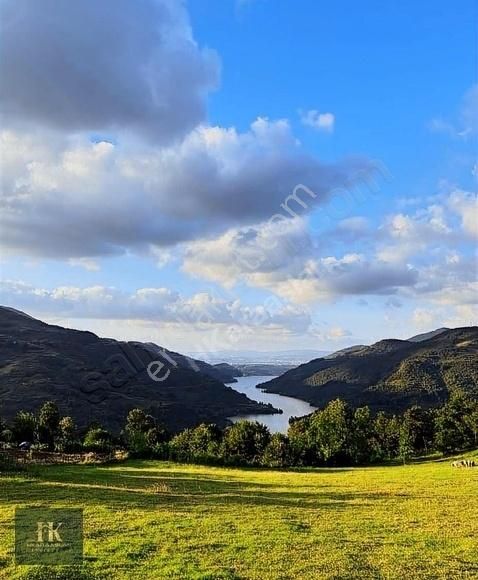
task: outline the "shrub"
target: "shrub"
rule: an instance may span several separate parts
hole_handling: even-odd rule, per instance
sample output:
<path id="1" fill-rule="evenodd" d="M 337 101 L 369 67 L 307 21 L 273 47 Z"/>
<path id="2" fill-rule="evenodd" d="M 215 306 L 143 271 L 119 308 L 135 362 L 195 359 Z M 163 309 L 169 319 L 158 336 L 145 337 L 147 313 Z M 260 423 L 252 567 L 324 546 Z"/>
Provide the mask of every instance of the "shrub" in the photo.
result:
<path id="1" fill-rule="evenodd" d="M 253 422 L 241 420 L 226 429 L 224 435 L 221 448 L 221 454 L 224 461 L 229 464 L 246 465 L 244 464 L 259 465 L 261 462 L 263 453 L 269 443 L 271 436 L 267 427 L 255 421 Z"/>
<path id="2" fill-rule="evenodd" d="M 36 438 L 37 422 L 33 413 L 24 411 L 19 411 L 14 418 L 12 427 L 13 437 L 16 443 L 21 443 L 22 441 L 26 441 L 33 443 Z"/>
<path id="3" fill-rule="evenodd" d="M 263 453 L 262 460 L 262 465 L 269 467 L 285 467 L 291 464 L 291 457 L 289 441 L 287 437 L 280 433 L 274 433 L 271 437 Z"/>
<path id="4" fill-rule="evenodd" d="M 112 450 L 113 444 L 113 439 L 111 434 L 106 430 L 100 427 L 91 427 L 88 431 L 84 438 L 83 443 L 83 448 L 88 451 L 103 452 L 108 452 Z"/>
<path id="5" fill-rule="evenodd" d="M 164 443 L 168 438 L 168 434 L 166 430 L 163 426 L 157 424 L 154 418 L 150 415 L 148 415 L 141 409 L 136 408 L 131 410 L 127 416 L 124 430 L 122 434 L 122 438 L 133 457 L 150 457 L 159 452 L 160 448 L 160 444 Z"/>
<path id="6" fill-rule="evenodd" d="M 170 455 L 172 459 L 188 462 L 211 463 L 217 463 L 220 459 L 220 448 L 222 436 L 222 432 L 216 425 L 210 424 L 202 424 L 193 429 L 187 429 L 172 438 L 169 444 Z"/>

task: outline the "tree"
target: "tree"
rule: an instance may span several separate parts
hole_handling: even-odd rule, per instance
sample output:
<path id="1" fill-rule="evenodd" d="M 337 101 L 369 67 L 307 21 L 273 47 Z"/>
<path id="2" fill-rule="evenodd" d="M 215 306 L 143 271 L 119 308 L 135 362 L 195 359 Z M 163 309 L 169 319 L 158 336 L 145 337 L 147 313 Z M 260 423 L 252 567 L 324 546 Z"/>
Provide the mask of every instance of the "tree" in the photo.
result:
<path id="1" fill-rule="evenodd" d="M 372 458 L 372 449 L 373 427 L 370 410 L 368 406 L 355 409 L 351 421 L 347 451 L 352 462 L 358 464 L 369 462 Z"/>
<path id="2" fill-rule="evenodd" d="M 0 417 L 0 443 L 5 443 L 10 444 L 13 440 L 14 436 L 12 431 L 8 426 L 6 422 L 4 422 Z"/>
<path id="3" fill-rule="evenodd" d="M 255 421 L 253 422 L 241 420 L 226 429 L 223 440 L 221 452 L 223 457 L 227 463 L 248 464 L 260 464 L 263 453 L 270 440 L 270 433 L 267 427 Z"/>
<path id="4" fill-rule="evenodd" d="M 471 397 L 459 389 L 455 389 L 451 394 L 447 402 L 440 408 L 436 412 L 434 426 L 434 444 L 437 449 L 444 453 L 449 453 L 467 448 L 472 446 L 475 440 L 472 424 L 469 418 L 473 414 L 476 403 Z"/>
<path id="5" fill-rule="evenodd" d="M 145 433 L 156 426 L 155 421 L 151 415 L 147 415 L 144 410 L 137 408 L 130 410 L 126 418 L 125 431 L 130 432 L 136 432 L 134 431 Z"/>
<path id="6" fill-rule="evenodd" d="M 75 431 L 75 424 L 71 416 L 62 417 L 59 423 L 59 428 L 60 436 L 66 440 L 70 440 L 74 437 Z"/>
<path id="7" fill-rule="evenodd" d="M 192 430 L 190 436 L 190 452 L 195 456 L 200 458 L 202 457 L 206 458 L 209 457 L 218 456 L 220 444 L 222 439 L 222 431 L 214 424 L 202 424 Z"/>
<path id="8" fill-rule="evenodd" d="M 151 447 L 161 444 L 167 441 L 169 437 L 169 434 L 165 427 L 161 425 L 157 425 L 146 432 L 146 440 L 147 444 Z"/>
<path id="9" fill-rule="evenodd" d="M 14 435 L 12 431 L 10 429 L 6 428 L 1 431 L 0 436 L 0 442 L 8 444 L 8 446 L 12 443 L 14 439 Z"/>
<path id="10" fill-rule="evenodd" d="M 222 436 L 221 430 L 215 424 L 202 424 L 193 429 L 187 429 L 174 437 L 170 442 L 169 446 L 172 457 L 182 461 L 212 462 L 216 462 L 220 455 L 220 447 Z"/>
<path id="11" fill-rule="evenodd" d="M 47 401 L 41 407 L 38 414 L 38 436 L 40 443 L 44 443 L 47 444 L 49 449 L 53 449 L 54 445 L 54 441 L 59 431 L 60 414 L 57 405 L 51 401 Z"/>
<path id="12" fill-rule="evenodd" d="M 280 433 L 274 433 L 271 437 L 263 453 L 262 464 L 269 467 L 285 467 L 290 465 L 290 449 L 288 437 Z"/>
<path id="13" fill-rule="evenodd" d="M 191 450 L 191 439 L 192 429 L 185 429 L 171 438 L 169 444 L 169 448 L 172 459 L 176 461 L 184 461 L 186 462 L 193 461 Z"/>
<path id="14" fill-rule="evenodd" d="M 88 451 L 103 452 L 107 452 L 112 449 L 113 439 L 112 435 L 106 430 L 101 427 L 95 426 L 89 429 L 85 436 L 83 441 L 83 445 L 84 449 Z"/>
<path id="15" fill-rule="evenodd" d="M 391 459 L 399 455 L 399 447 L 400 423 L 396 416 L 388 417 L 384 412 L 380 411 L 376 415 L 373 426 L 373 439 L 371 444 L 372 448 L 372 460 L 376 461 L 387 459 Z"/>
<path id="16" fill-rule="evenodd" d="M 33 413 L 25 411 L 19 411 L 14 418 L 12 428 L 14 440 L 18 443 L 25 441 L 32 443 L 36 440 L 37 422 L 35 416 Z"/>
<path id="17" fill-rule="evenodd" d="M 310 429 L 311 437 L 317 453 L 317 458 L 324 463 L 335 463 L 344 461 L 346 454 L 346 443 L 348 439 L 349 431 L 349 410 L 347 404 L 339 399 L 331 401 L 322 411 L 315 412 L 312 416 L 310 423 Z"/>
<path id="18" fill-rule="evenodd" d="M 59 424 L 58 434 L 56 443 L 55 448 L 60 451 L 65 452 L 71 451 L 75 444 L 75 433 L 76 429 L 75 424 L 71 416 L 65 416 L 60 419 Z"/>
<path id="19" fill-rule="evenodd" d="M 130 411 L 127 416 L 124 430 L 123 437 L 128 448 L 132 455 L 138 457 L 147 457 L 158 451 L 158 447 L 167 440 L 168 436 L 166 429 L 161 426 L 156 424 L 154 417 L 145 413 L 143 409 L 135 408 Z"/>
<path id="20" fill-rule="evenodd" d="M 400 423 L 399 436 L 399 443 L 398 452 L 399 456 L 403 461 L 404 464 L 409 458 L 413 456 L 414 452 L 414 445 L 413 447 L 414 435 L 410 429 L 408 423 L 402 420 Z"/>
<path id="21" fill-rule="evenodd" d="M 290 421 L 287 435 L 289 442 L 289 450 L 292 464 L 297 465 L 312 465 L 316 459 L 315 449 L 311 443 L 309 430 L 310 428 L 311 416 L 307 416 L 302 418 L 297 418 Z"/>
<path id="22" fill-rule="evenodd" d="M 469 414 L 465 418 L 465 423 L 469 430 L 472 435 L 473 445 L 475 448 L 478 447 L 478 400 L 475 404 L 475 408 L 470 410 Z"/>
<path id="23" fill-rule="evenodd" d="M 423 409 L 419 406 L 415 405 L 405 411 L 402 420 L 402 429 L 408 429 L 410 438 L 410 443 L 413 450 L 414 454 L 427 453 L 432 445 L 433 439 L 433 418 L 430 412 Z"/>

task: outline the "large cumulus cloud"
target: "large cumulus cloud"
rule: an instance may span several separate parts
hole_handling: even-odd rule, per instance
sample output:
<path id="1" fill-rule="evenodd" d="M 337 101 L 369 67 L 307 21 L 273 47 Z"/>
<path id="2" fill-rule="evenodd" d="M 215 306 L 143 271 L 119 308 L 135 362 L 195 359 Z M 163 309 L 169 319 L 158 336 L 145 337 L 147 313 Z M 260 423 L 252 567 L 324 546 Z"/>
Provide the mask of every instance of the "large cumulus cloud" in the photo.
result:
<path id="1" fill-rule="evenodd" d="M 128 140 L 117 143 L 93 141 L 86 136 L 62 136 L 55 133 L 24 133 L 6 131 L 0 136 L 5 153 L 2 180 L 2 216 L 0 220 L 0 241 L 5 248 L 31 255 L 69 258 L 119 254 L 127 251 L 142 252 L 220 233 L 230 227 L 254 223 L 271 217 L 278 212 L 288 215 L 281 206 L 285 200 L 287 209 L 304 213 L 326 200 L 336 188 L 352 187 L 358 180 L 365 179 L 375 171 L 372 163 L 357 159 L 327 165 L 304 152 L 293 136 L 288 121 L 257 119 L 246 132 L 240 133 L 234 129 L 200 126 L 177 143 L 160 147 Z M 299 198 L 287 199 L 298 183 L 305 183 L 313 194 L 301 191 Z"/>
<path id="2" fill-rule="evenodd" d="M 399 293 L 405 296 L 428 296 L 435 301 L 448 300 L 455 293 L 455 301 L 466 303 L 476 299 L 473 283 L 476 279 L 477 266 L 473 238 L 476 234 L 477 212 L 476 195 L 455 188 L 433 204 L 410 214 L 400 213 L 387 216 L 379 227 L 372 228 L 366 219 L 357 216 L 343 220 L 332 229 L 312 233 L 305 217 L 274 222 L 266 222 L 245 228 L 235 228 L 215 238 L 193 241 L 185 246 L 183 268 L 187 273 L 216 282 L 230 288 L 243 281 L 251 286 L 268 290 L 294 303 L 312 303 L 356 295 L 389 295 Z"/>
<path id="3" fill-rule="evenodd" d="M 405 264 L 392 264 L 355 253 L 347 253 L 337 258 L 333 256 L 320 257 L 305 227 L 290 219 L 292 223 L 282 227 L 278 224 L 266 224 L 261 228 L 229 232 L 216 240 L 195 242 L 189 245 L 185 255 L 184 268 L 188 273 L 230 286 L 244 280 L 251 286 L 266 289 L 294 303 L 304 304 L 331 300 L 346 295 L 395 294 L 399 288 L 413 287 L 418 281 L 418 270 Z M 245 235 L 249 236 L 249 241 L 243 241 Z"/>
<path id="4" fill-rule="evenodd" d="M 229 228 L 255 224 L 285 210 L 280 207 L 298 184 L 305 184 L 315 195 L 306 197 L 306 206 L 293 199 L 290 203 L 303 214 L 325 200 L 335 189 L 347 189 L 374 172 L 373 164 L 360 158 L 326 165 L 302 149 L 286 120 L 256 119 L 246 131 L 207 125 L 205 110 L 207 93 L 218 84 L 219 60 L 213 51 L 200 48 L 194 40 L 185 3 L 179 0 L 42 0 L 0 0 L 3 27 L 1 39 L 1 69 L 5 80 L 0 87 L 0 109 L 6 130 L 1 135 L 3 155 L 0 242 L 5 251 L 66 259 L 89 265 L 93 257 L 129 253 L 149 253 L 160 261 L 165 248 L 193 240 L 219 235 Z"/>
<path id="5" fill-rule="evenodd" d="M 174 0 L 41 0 L 2 0 L 0 5 L 2 21 L 1 66 L 3 81 L 0 86 L 0 108 L 7 122 L 32 122 L 69 131 L 135 131 L 160 143 L 183 135 L 205 118 L 205 95 L 217 84 L 219 65 L 214 51 L 200 49 L 194 40 L 183 1 Z"/>

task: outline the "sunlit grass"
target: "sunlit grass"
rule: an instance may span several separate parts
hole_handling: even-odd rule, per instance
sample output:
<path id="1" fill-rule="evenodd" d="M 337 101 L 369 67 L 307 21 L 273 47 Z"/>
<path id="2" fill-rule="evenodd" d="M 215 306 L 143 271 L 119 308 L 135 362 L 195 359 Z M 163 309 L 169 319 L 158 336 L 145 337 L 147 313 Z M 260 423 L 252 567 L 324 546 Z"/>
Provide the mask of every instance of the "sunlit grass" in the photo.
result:
<path id="1" fill-rule="evenodd" d="M 114 466 L 54 466 L 37 468 L 34 472 L 0 477 L 0 578 L 23 578 L 31 574 L 31 568 L 13 566 L 13 516 L 15 506 L 79 506 L 85 509 L 85 568 L 100 578 L 125 579 L 175 578 L 180 579 L 234 579 L 397 578 L 478 578 L 478 469 L 452 469 L 449 461 L 434 461 L 410 465 L 366 468 L 278 471 L 200 467 L 159 462 L 132 461 Z"/>

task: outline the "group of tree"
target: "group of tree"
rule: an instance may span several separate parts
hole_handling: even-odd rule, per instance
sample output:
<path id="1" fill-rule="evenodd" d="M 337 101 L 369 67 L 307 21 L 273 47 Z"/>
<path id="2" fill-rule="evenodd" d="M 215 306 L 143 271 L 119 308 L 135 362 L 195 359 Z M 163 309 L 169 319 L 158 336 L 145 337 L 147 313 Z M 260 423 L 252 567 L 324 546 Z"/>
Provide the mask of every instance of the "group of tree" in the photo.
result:
<path id="1" fill-rule="evenodd" d="M 26 440 L 39 448 L 64 452 L 85 451 L 107 452 L 117 448 L 127 449 L 132 457 L 154 458 L 195 463 L 280 467 L 295 466 L 342 466 L 375 463 L 397 459 L 405 461 L 412 457 L 438 452 L 445 454 L 478 447 L 478 400 L 456 389 L 442 406 L 430 410 L 414 406 L 399 415 L 392 415 L 381 412 L 373 414 L 368 407 L 351 408 L 344 401 L 337 399 L 308 416 L 291 421 L 287 434 L 271 433 L 263 424 L 243 420 L 223 429 L 213 424 L 203 424 L 172 435 L 150 415 L 140 409 L 131 409 L 119 436 L 115 436 L 96 423 L 82 433 L 78 432 L 71 417 L 62 417 L 54 402 L 45 402 L 36 413 L 20 411 L 9 425 L 0 421 L 0 441 L 3 446 L 14 446 Z"/>
<path id="2" fill-rule="evenodd" d="M 77 437 L 75 422 L 70 416 L 61 416 L 57 406 L 54 402 L 46 401 L 39 409 L 37 413 L 22 410 L 17 413 L 9 426 L 0 419 L 0 441 L 4 447 L 26 442 L 41 449 L 64 451 L 71 451 L 82 447 Z"/>

